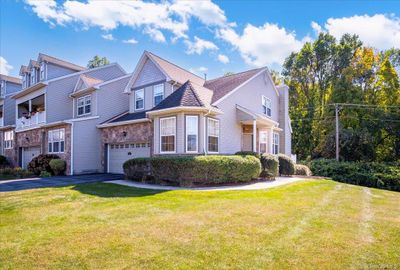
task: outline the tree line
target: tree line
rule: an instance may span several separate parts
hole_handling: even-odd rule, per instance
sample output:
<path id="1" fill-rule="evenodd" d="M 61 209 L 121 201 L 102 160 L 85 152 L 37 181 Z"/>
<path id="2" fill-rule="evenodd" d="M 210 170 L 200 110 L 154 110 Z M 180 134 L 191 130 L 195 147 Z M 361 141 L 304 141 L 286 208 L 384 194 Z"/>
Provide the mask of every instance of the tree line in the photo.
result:
<path id="1" fill-rule="evenodd" d="M 364 45 L 356 35 L 345 34 L 339 41 L 327 33 L 321 33 L 315 41 L 305 43 L 299 52 L 293 52 L 285 59 L 281 76 L 275 72 L 271 74 L 278 84 L 281 79 L 290 87 L 290 114 L 293 133 L 293 152 L 297 154 L 299 159 L 314 158 L 335 158 L 335 108 L 333 104 L 337 103 L 344 104 L 340 106 L 340 160 L 391 161 L 400 160 L 400 84 L 399 80 L 400 60 L 400 50 L 396 48 L 380 51 Z"/>

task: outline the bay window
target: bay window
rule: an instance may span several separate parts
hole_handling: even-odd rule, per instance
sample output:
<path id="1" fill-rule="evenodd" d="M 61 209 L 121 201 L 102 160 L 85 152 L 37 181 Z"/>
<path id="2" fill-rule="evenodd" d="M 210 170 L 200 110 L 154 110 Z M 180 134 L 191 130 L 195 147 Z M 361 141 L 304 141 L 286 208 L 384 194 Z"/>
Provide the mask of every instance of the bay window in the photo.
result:
<path id="1" fill-rule="evenodd" d="M 259 140 L 260 146 L 260 152 L 262 153 L 266 153 L 267 151 L 267 132 L 260 132 L 260 136 Z"/>
<path id="2" fill-rule="evenodd" d="M 12 131 L 7 131 L 5 132 L 4 133 L 4 148 L 7 149 L 12 149 L 13 147 L 14 136 L 14 132 Z"/>
<path id="3" fill-rule="evenodd" d="M 164 94 L 164 86 L 163 84 L 159 84 L 154 86 L 153 91 L 154 106 L 156 106 L 163 100 Z"/>
<path id="4" fill-rule="evenodd" d="M 77 115 L 79 116 L 86 115 L 91 113 L 91 97 L 90 95 L 86 95 L 88 96 L 81 97 L 77 99 Z"/>
<path id="5" fill-rule="evenodd" d="M 194 153 L 198 152 L 198 116 L 193 115 L 191 116 L 186 116 L 185 120 L 186 132 L 186 152 L 190 153 Z"/>
<path id="6" fill-rule="evenodd" d="M 135 110 L 140 110 L 144 109 L 144 89 L 139 89 L 141 90 L 136 90 L 135 93 Z"/>
<path id="7" fill-rule="evenodd" d="M 57 129 L 53 130 L 50 130 L 48 133 L 48 152 L 51 153 L 64 153 L 65 141 L 65 129 Z"/>
<path id="8" fill-rule="evenodd" d="M 175 153 L 176 149 L 176 117 L 170 117 L 166 118 L 161 118 L 160 121 L 160 152 L 163 153 Z"/>
<path id="9" fill-rule="evenodd" d="M 271 106 L 271 100 L 268 98 L 264 96 L 262 96 L 262 103 L 263 113 L 268 116 L 271 117 L 272 113 Z"/>
<path id="10" fill-rule="evenodd" d="M 279 152 L 279 133 L 273 133 L 273 142 L 272 147 L 273 147 L 272 151 L 273 149 L 273 154 L 278 154 Z"/>
<path id="11" fill-rule="evenodd" d="M 208 118 L 207 122 L 208 148 L 208 152 L 214 153 L 218 153 L 219 149 L 219 120 Z"/>

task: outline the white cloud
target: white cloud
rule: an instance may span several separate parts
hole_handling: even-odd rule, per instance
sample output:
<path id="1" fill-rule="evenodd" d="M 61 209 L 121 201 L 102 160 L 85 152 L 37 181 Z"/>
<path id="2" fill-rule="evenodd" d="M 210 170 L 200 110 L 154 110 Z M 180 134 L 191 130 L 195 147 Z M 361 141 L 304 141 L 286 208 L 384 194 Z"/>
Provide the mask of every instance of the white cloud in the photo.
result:
<path id="1" fill-rule="evenodd" d="M 14 67 L 9 64 L 8 64 L 7 60 L 1 56 L 0 57 L 0 74 L 7 75 L 9 75 L 10 72 L 13 68 Z"/>
<path id="2" fill-rule="evenodd" d="M 26 3 L 31 6 L 32 6 L 32 10 L 44 21 L 48 23 L 52 26 L 55 26 L 55 24 L 63 25 L 67 22 L 71 21 L 72 18 L 65 14 L 62 8 L 58 7 L 56 1 L 54 0 L 26 0 Z"/>
<path id="3" fill-rule="evenodd" d="M 319 24 L 314 21 L 312 21 L 311 24 L 311 26 L 315 33 L 318 35 L 322 32 L 322 28 Z"/>
<path id="4" fill-rule="evenodd" d="M 203 77 L 205 73 L 206 74 L 208 72 L 208 68 L 203 66 L 199 66 L 201 67 L 194 68 L 190 68 L 189 71 L 192 73 L 196 74 L 201 77 Z"/>
<path id="5" fill-rule="evenodd" d="M 237 33 L 231 28 L 219 29 L 218 36 L 229 43 L 240 52 L 240 54 L 247 64 L 256 66 L 275 65 L 282 65 L 286 57 L 293 51 L 297 51 L 301 48 L 305 41 L 307 41 L 311 38 L 307 37 L 302 40 L 298 40 L 294 32 L 288 32 L 285 28 L 281 28 L 275 24 L 266 23 L 262 26 L 258 27 L 248 24 L 244 29 L 241 35 Z"/>
<path id="6" fill-rule="evenodd" d="M 208 68 L 202 66 L 198 68 L 198 70 L 199 72 L 203 72 L 204 73 L 208 71 Z"/>
<path id="7" fill-rule="evenodd" d="M 102 35 L 101 35 L 103 39 L 110 40 L 110 41 L 115 39 L 112 34 L 104 34 Z"/>
<path id="8" fill-rule="evenodd" d="M 164 43 L 166 40 L 165 36 L 163 34 L 160 30 L 153 28 L 147 28 L 143 31 L 146 33 L 155 41 L 157 42 Z"/>
<path id="9" fill-rule="evenodd" d="M 185 45 L 186 43 L 187 49 L 186 53 L 189 54 L 193 54 L 195 53 L 200 55 L 206 50 L 218 50 L 218 48 L 213 42 L 202 39 L 195 36 L 193 42 L 188 40 L 184 40 Z"/>
<path id="10" fill-rule="evenodd" d="M 218 57 L 218 59 L 221 63 L 226 64 L 230 62 L 229 58 L 227 58 L 229 57 L 223 54 L 219 54 Z"/>
<path id="11" fill-rule="evenodd" d="M 136 39 L 132 38 L 130 39 L 121 41 L 124 43 L 131 44 L 137 44 L 138 42 Z"/>
<path id="12" fill-rule="evenodd" d="M 376 14 L 372 16 L 366 15 L 360 16 L 356 15 L 351 17 L 335 18 L 329 18 L 324 26 L 325 29 L 332 35 L 339 39 L 344 34 L 349 33 L 358 35 L 365 44 L 382 50 L 394 47 L 400 48 L 400 18 L 393 15 Z"/>

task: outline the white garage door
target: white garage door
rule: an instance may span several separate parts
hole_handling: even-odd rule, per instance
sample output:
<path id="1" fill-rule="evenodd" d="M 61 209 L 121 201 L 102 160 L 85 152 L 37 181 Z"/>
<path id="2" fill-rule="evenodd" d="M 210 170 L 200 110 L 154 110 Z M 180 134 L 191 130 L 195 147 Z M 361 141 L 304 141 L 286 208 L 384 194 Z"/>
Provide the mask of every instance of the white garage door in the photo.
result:
<path id="1" fill-rule="evenodd" d="M 108 173 L 114 173 L 123 174 L 123 163 L 127 160 L 138 157 L 150 157 L 150 147 L 148 143 L 127 143 L 125 144 L 110 144 L 109 147 L 109 157 L 108 155 L 109 160 L 108 162 L 109 166 Z"/>
<path id="2" fill-rule="evenodd" d="M 22 160 L 22 167 L 25 169 L 27 169 L 29 163 L 32 159 L 40 154 L 40 147 L 25 147 L 24 149 L 23 147 Z"/>

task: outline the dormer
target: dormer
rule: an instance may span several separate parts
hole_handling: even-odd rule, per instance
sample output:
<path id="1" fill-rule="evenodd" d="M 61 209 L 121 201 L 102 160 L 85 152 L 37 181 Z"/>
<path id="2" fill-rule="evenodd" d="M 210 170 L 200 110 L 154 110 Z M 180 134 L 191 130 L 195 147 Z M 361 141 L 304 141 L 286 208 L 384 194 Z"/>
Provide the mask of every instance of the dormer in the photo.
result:
<path id="1" fill-rule="evenodd" d="M 96 98 L 95 91 L 99 88 L 96 86 L 100 84 L 105 81 L 95 78 L 91 77 L 85 74 L 81 74 L 74 88 L 73 93 L 69 95 L 73 100 L 73 106 L 74 118 L 93 116 L 97 115 L 96 106 L 95 107 Z"/>

